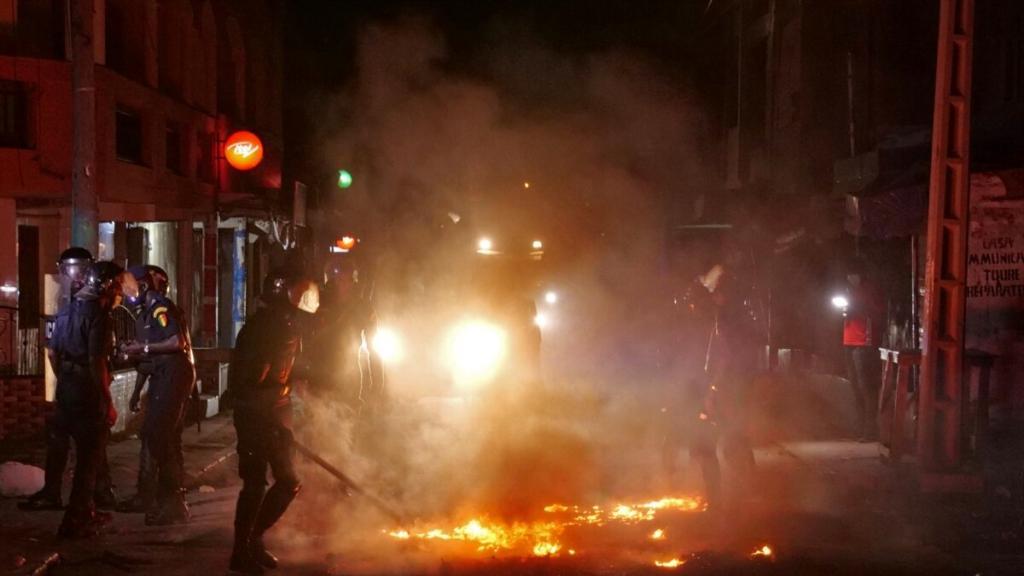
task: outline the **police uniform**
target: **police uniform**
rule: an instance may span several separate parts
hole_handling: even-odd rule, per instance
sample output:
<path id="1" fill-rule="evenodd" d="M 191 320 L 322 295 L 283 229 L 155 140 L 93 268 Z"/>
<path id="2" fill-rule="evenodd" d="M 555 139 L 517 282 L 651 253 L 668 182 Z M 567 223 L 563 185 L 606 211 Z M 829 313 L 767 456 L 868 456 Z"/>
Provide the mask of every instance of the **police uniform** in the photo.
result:
<path id="1" fill-rule="evenodd" d="M 370 339 L 377 328 L 377 318 L 372 306 L 360 298 L 354 297 L 346 301 L 322 305 L 315 315 L 312 333 L 312 343 L 304 356 L 304 368 L 309 371 L 312 388 L 329 399 L 340 399 L 358 413 L 367 407 L 371 412 L 379 408 L 385 398 L 382 369 L 378 358 L 372 351 L 368 358 L 361 358 L 361 349 L 364 339 Z"/>
<path id="2" fill-rule="evenodd" d="M 136 336 L 144 344 L 154 344 L 178 335 L 186 344 L 183 349 L 170 353 L 153 353 L 145 355 L 151 367 L 147 408 L 141 433 L 157 470 L 157 497 L 161 505 L 180 503 L 184 471 L 181 440 L 186 405 L 195 383 L 195 372 L 186 332 L 178 310 L 174 303 L 164 296 L 154 293 L 142 312 L 142 332 Z"/>
<path id="3" fill-rule="evenodd" d="M 57 359 L 56 411 L 53 422 L 53 434 L 69 436 L 75 441 L 76 461 L 72 490 L 64 526 L 76 523 L 80 525 L 90 522 L 93 517 L 95 508 L 93 497 L 98 473 L 105 460 L 105 447 L 109 432 L 106 420 L 108 412 L 108 396 L 104 388 L 110 384 L 109 359 L 112 351 L 113 335 L 108 311 L 103 308 L 96 296 L 84 288 L 70 302 L 63 314 L 58 315 L 50 345 Z"/>
<path id="4" fill-rule="evenodd" d="M 716 445 L 721 444 L 724 457 L 737 472 L 738 480 L 749 483 L 755 468 L 755 459 L 747 432 L 751 386 L 758 370 L 759 350 L 762 339 L 760 328 L 749 302 L 750 284 L 733 272 L 726 271 L 712 294 L 715 305 L 715 318 L 706 359 L 706 369 L 711 379 L 709 388 L 700 417 L 702 426 L 691 443 L 691 456 L 701 464 L 709 505 L 716 506 L 721 502 L 721 474 Z"/>
<path id="5" fill-rule="evenodd" d="M 137 499 L 139 508 L 150 509 L 156 502 L 158 479 L 158 469 L 150 450 L 148 435 L 142 434 L 140 438 L 140 459 L 137 480 Z M 147 356 L 141 359 L 136 366 L 136 390 L 141 390 L 153 377 L 154 369 L 152 357 Z M 135 325 L 135 332 L 136 338 L 146 337 L 148 318 L 146 307 L 142 306 L 138 310 Z"/>
<path id="6" fill-rule="evenodd" d="M 283 304 L 275 304 L 261 309 L 249 318 L 238 335 L 230 364 L 229 393 L 234 402 L 234 422 L 238 438 L 239 474 L 244 484 L 239 494 L 234 525 L 235 531 L 235 555 L 239 557 L 247 553 L 253 543 L 262 546 L 261 537 L 283 514 L 299 490 L 300 484 L 293 465 L 291 388 L 289 382 L 293 365 L 301 347 L 301 338 L 296 311 Z M 274 483 L 268 492 L 266 477 L 268 466 L 273 474 Z"/>
<path id="7" fill-rule="evenodd" d="M 63 478 L 70 450 L 71 438 L 68 426 L 54 414 L 47 420 L 47 436 L 44 486 L 40 491 L 30 497 L 27 502 L 19 503 L 19 508 L 30 510 L 62 509 L 62 490 Z M 99 508 L 113 504 L 113 488 L 106 456 L 106 451 L 102 449 L 97 474 L 94 498 Z M 55 324 L 66 328 L 71 308 L 70 302 L 64 302 L 58 311 Z M 61 337 L 56 328 L 47 348 L 54 350 Z M 57 365 L 53 366 L 59 378 L 60 370 Z"/>

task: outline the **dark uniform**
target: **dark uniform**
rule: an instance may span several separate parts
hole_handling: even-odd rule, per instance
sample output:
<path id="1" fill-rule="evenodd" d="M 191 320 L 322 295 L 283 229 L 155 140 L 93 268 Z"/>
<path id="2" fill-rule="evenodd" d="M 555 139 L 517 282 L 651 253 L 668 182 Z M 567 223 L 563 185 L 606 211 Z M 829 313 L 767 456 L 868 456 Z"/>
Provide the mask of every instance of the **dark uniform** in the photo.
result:
<path id="1" fill-rule="evenodd" d="M 756 463 L 747 433 L 751 387 L 759 365 L 760 328 L 750 302 L 750 285 L 739 275 L 726 270 L 712 295 L 715 314 L 706 360 L 709 383 L 704 409 L 699 416 L 702 425 L 691 446 L 691 454 L 701 465 L 709 505 L 716 506 L 721 502 L 721 474 L 716 446 L 721 442 L 725 459 L 737 472 L 741 481 L 749 481 Z"/>
<path id="2" fill-rule="evenodd" d="M 143 331 L 136 336 L 141 343 L 154 344 L 177 336 L 187 344 L 173 353 L 149 353 L 143 359 L 149 361 L 152 371 L 149 381 L 147 409 L 141 433 L 157 472 L 157 500 L 163 512 L 169 514 L 182 513 L 183 501 L 181 492 L 184 474 L 181 438 L 186 406 L 195 385 L 195 371 L 188 336 L 177 307 L 171 300 L 154 292 L 141 313 Z M 146 519 L 152 522 L 158 518 L 158 513 Z"/>
<path id="3" fill-rule="evenodd" d="M 60 533 L 71 537 L 95 519 L 94 494 L 98 472 L 105 461 L 105 447 L 109 432 L 107 419 L 110 408 L 108 387 L 110 383 L 109 359 L 112 352 L 113 336 L 109 314 L 91 288 L 83 288 L 72 299 L 65 312 L 58 316 L 50 346 L 57 359 L 57 374 L 56 409 L 51 434 L 68 436 L 74 440 L 76 451 L 76 464 L 70 501 Z"/>
<path id="4" fill-rule="evenodd" d="M 140 437 L 140 454 L 139 469 L 137 477 L 137 496 L 125 506 L 123 510 L 119 507 L 119 511 L 147 511 L 153 508 L 157 503 L 158 481 L 157 465 L 151 453 L 147 436 L 143 433 Z M 138 401 L 137 397 L 152 377 L 154 370 L 153 362 L 151 357 L 145 357 L 140 360 L 136 366 L 136 380 L 132 400 L 130 404 L 134 406 Z M 145 337 L 147 320 L 145 305 L 138 309 L 135 326 L 135 337 Z M 132 407 L 132 411 L 137 411 L 138 407 Z"/>
<path id="5" fill-rule="evenodd" d="M 272 302 L 249 318 L 238 335 L 230 363 L 229 394 L 234 400 L 234 422 L 238 438 L 239 474 L 244 484 L 239 494 L 234 525 L 236 538 L 231 567 L 244 571 L 250 554 L 256 557 L 268 555 L 262 545 L 262 536 L 283 514 L 298 492 L 301 485 L 293 465 L 294 456 L 290 378 L 293 366 L 301 347 L 301 333 L 297 317 L 299 312 L 284 302 Z M 268 492 L 266 477 L 268 466 L 273 475 L 274 483 Z"/>
<path id="6" fill-rule="evenodd" d="M 330 399 L 340 399 L 358 413 L 376 411 L 383 403 L 385 396 L 382 365 L 370 344 L 378 326 L 376 315 L 371 305 L 361 298 L 354 296 L 346 300 L 325 303 L 314 316 L 310 344 L 306 350 L 304 370 L 308 371 L 312 390 Z"/>
<path id="7" fill-rule="evenodd" d="M 63 477 L 66 468 L 72 440 L 68 426 L 56 413 L 47 421 L 47 443 L 44 488 L 20 507 L 24 509 L 32 509 L 36 510 L 61 508 Z M 94 500 L 99 508 L 111 508 L 115 499 L 105 449 L 100 452 L 95 488 Z M 61 306 L 56 317 L 54 335 L 48 346 L 52 350 L 61 338 L 57 326 L 66 328 L 71 310 L 71 303 L 66 303 Z M 59 381 L 61 372 L 58 366 L 53 366 Z"/>

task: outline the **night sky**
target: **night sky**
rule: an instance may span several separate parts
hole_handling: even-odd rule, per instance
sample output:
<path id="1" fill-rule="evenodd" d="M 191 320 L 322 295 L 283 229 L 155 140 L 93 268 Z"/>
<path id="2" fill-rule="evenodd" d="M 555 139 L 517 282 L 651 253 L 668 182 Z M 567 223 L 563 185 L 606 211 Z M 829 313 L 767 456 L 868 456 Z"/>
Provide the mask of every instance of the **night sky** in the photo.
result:
<path id="1" fill-rule="evenodd" d="M 701 62 L 700 31 L 706 24 L 707 0 L 646 0 L 640 10 L 635 3 L 617 1 L 561 1 L 523 0 L 514 2 L 444 1 L 439 2 L 299 0 L 288 2 L 286 84 L 286 119 L 290 166 L 301 164 L 316 144 L 304 136 L 316 120 L 315 96 L 343 90 L 354 75 L 355 42 L 359 29 L 373 22 L 392 22 L 405 18 L 420 18 L 440 30 L 448 47 L 448 56 L 443 66 L 452 73 L 499 84 L 505 98 L 521 100 L 529 109 L 557 106 L 568 98 L 561 86 L 546 85 L 540 77 L 521 82 L 508 83 L 509 74 L 497 79 L 494 71 L 495 61 L 524 68 L 522 75 L 529 75 L 529 63 L 518 59 L 534 47 L 574 58 L 615 50 L 632 51 L 659 63 L 665 70 L 677 72 L 682 82 L 699 70 Z"/>

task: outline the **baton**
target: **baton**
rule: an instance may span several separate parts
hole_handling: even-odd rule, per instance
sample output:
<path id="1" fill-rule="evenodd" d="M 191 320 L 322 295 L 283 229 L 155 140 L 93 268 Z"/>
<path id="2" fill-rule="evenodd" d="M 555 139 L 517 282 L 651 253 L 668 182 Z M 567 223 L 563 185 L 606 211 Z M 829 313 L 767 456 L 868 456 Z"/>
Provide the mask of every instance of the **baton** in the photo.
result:
<path id="1" fill-rule="evenodd" d="M 342 483 L 353 492 L 360 495 L 380 511 L 399 524 L 403 523 L 402 517 L 392 507 L 376 496 L 366 491 L 347 475 L 313 451 L 296 440 L 293 439 L 292 443 L 296 450 L 305 457 L 318 465 L 329 473 Z"/>

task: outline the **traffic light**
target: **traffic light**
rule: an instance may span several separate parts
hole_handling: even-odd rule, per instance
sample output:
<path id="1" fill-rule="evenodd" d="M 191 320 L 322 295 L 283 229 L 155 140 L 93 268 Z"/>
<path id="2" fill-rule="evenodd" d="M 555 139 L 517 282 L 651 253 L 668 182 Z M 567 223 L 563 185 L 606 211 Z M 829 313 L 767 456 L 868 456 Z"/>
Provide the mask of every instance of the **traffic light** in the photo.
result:
<path id="1" fill-rule="evenodd" d="M 338 170 L 337 185 L 340 189 L 346 189 L 350 187 L 353 183 L 353 177 L 351 173 L 344 169 Z"/>

